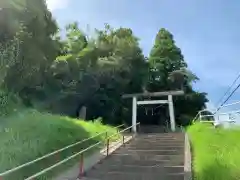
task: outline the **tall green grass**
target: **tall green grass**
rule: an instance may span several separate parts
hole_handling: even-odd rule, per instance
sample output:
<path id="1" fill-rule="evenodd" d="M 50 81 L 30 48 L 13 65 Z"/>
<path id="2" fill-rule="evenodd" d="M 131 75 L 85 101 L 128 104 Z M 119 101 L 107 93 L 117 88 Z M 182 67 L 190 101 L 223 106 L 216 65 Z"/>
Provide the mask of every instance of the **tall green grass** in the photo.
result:
<path id="1" fill-rule="evenodd" d="M 187 130 L 192 144 L 193 160 L 194 180 L 240 180 L 240 129 L 237 128 L 233 129 L 224 129 L 220 128 L 215 130 L 211 125 L 201 123 L 190 126 Z"/>
<path id="2" fill-rule="evenodd" d="M 3 172 L 7 170 L 32 160 L 76 142 L 90 137 L 107 130 L 109 135 L 117 132 L 117 130 L 110 126 L 104 125 L 99 121 L 91 122 L 87 122 L 66 117 L 49 114 L 45 114 L 32 110 L 23 111 L 17 112 L 13 115 L 0 120 L 0 172 Z M 105 140 L 106 133 L 93 139 L 83 143 L 73 148 L 71 148 L 52 157 L 46 159 L 22 169 L 11 175 L 3 178 L 5 180 L 21 180 L 39 171 L 44 168 L 46 168 L 63 159 L 97 142 Z M 46 176 L 42 176 L 40 179 L 51 179 L 51 176 L 66 168 L 66 166 L 70 166 L 80 159 L 78 158 L 71 161 L 62 167 L 57 168 Z"/>

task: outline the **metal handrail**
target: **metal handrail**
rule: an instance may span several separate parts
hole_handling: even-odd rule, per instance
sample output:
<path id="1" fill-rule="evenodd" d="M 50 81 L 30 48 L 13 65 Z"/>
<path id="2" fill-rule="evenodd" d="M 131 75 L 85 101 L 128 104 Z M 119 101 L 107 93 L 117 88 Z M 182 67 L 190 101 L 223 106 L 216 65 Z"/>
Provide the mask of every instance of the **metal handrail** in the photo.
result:
<path id="1" fill-rule="evenodd" d="M 6 171 L 2 173 L 0 173 L 0 178 L 21 169 L 25 167 L 35 163 L 46 158 L 56 154 L 70 148 L 87 141 L 99 136 L 108 132 L 109 131 L 104 131 L 86 139 L 82 140 L 70 145 L 60 149 L 53 152 L 40 157 L 32 161 L 30 161 L 14 168 Z M 113 128 L 119 128 L 124 126 L 124 124 L 120 125 Z"/>
<path id="2" fill-rule="evenodd" d="M 201 112 L 199 111 L 192 121 L 195 122 L 196 121 L 198 116 Z"/>
<path id="3" fill-rule="evenodd" d="M 126 130 L 131 129 L 134 125 L 131 126 L 120 131 L 114 134 L 113 134 L 107 138 L 110 139 L 112 137 L 114 137 L 116 135 L 126 131 Z M 140 125 L 140 124 L 140 122 L 135 125 L 138 126 Z"/>
<path id="4" fill-rule="evenodd" d="M 117 135 L 118 134 L 122 133 L 132 128 L 134 125 L 133 125 L 129 127 L 124 129 L 125 130 L 120 131 L 117 133 L 110 135 L 112 136 L 107 137 L 107 150 L 106 148 L 107 152 L 106 155 L 107 153 L 107 157 L 109 154 L 109 150 L 110 146 L 109 148 L 110 142 L 110 138 L 112 138 L 112 137 Z M 125 144 L 125 137 L 123 134 L 122 139 L 122 143 Z M 140 122 L 136 124 L 136 128 L 138 126 L 140 126 Z"/>
<path id="5" fill-rule="evenodd" d="M 102 143 L 101 141 L 97 143 L 92 145 L 85 149 L 80 151 L 69 157 L 49 167 L 31 176 L 24 180 L 33 180 L 35 178 L 40 176 L 41 175 L 46 173 L 56 167 L 68 161 L 73 158 L 79 156 L 77 155 L 81 155 L 80 166 L 80 168 L 79 177 L 83 176 L 83 153 L 84 153 L 93 148 L 103 143 L 103 141 Z M 135 126 L 134 124 L 133 126 L 131 126 L 122 130 L 117 133 L 116 133 L 113 135 L 119 134 Z M 108 152 L 109 152 L 108 147 L 109 149 L 109 141 L 110 137 L 114 136 L 112 135 L 107 138 L 108 139 L 107 144 L 107 156 L 109 155 Z M 137 126 L 141 124 L 139 123 L 137 124 L 136 125 Z M 124 145 L 124 142 L 123 143 Z"/>
<path id="6" fill-rule="evenodd" d="M 207 111 L 211 111 L 208 109 L 204 109 L 199 111 L 198 112 L 192 121 L 195 122 L 197 119 L 198 115 L 201 115 L 202 117 L 201 113 Z"/>
<path id="7" fill-rule="evenodd" d="M 203 120 L 198 122 L 203 123 L 215 123 L 217 121 L 213 121 L 209 120 L 211 121 Z M 223 120 L 219 122 L 231 122 L 229 123 L 233 122 L 237 122 L 233 120 Z"/>
<path id="8" fill-rule="evenodd" d="M 46 173 L 47 172 L 60 165 L 68 161 L 69 160 L 74 158 L 75 157 L 76 157 L 81 154 L 97 146 L 103 142 L 99 142 L 95 144 L 91 146 L 90 146 L 87 148 L 77 153 L 76 153 L 73 155 L 53 165 L 35 174 L 31 176 L 24 180 L 32 180 L 32 179 L 37 177 L 41 175 Z"/>

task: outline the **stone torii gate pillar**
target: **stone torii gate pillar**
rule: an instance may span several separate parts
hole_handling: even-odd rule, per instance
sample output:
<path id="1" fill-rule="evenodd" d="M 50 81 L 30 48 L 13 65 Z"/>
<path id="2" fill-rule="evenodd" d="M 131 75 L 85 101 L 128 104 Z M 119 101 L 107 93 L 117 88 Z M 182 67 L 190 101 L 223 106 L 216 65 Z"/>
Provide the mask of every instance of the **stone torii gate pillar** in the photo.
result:
<path id="1" fill-rule="evenodd" d="M 184 93 L 183 91 L 169 91 L 167 92 L 160 92 L 146 93 L 130 94 L 126 94 L 121 97 L 124 98 L 132 98 L 132 128 L 133 132 L 135 132 L 137 131 L 136 127 L 137 121 L 137 105 L 152 104 L 168 104 L 169 108 L 169 112 L 170 118 L 171 130 L 174 132 L 176 130 L 175 117 L 174 111 L 173 100 L 172 96 L 181 95 L 185 94 Z M 160 96 L 168 96 L 168 100 L 154 100 L 138 101 L 137 98 L 140 97 L 158 97 Z"/>
<path id="2" fill-rule="evenodd" d="M 168 99 L 169 109 L 170 118 L 171 130 L 174 132 L 176 130 L 175 119 L 174 109 L 172 95 L 168 95 Z"/>
<path id="3" fill-rule="evenodd" d="M 135 95 L 132 99 L 132 123 L 133 127 L 132 128 L 133 132 L 136 132 L 137 131 L 136 127 L 137 121 L 137 98 Z"/>

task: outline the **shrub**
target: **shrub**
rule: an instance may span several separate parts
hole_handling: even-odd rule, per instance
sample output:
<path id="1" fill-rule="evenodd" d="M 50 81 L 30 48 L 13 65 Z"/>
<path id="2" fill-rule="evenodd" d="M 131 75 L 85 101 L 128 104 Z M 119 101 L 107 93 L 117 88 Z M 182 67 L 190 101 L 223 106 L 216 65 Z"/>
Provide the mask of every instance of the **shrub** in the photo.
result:
<path id="1" fill-rule="evenodd" d="M 5 116 L 10 114 L 17 110 L 20 106 L 21 105 L 21 101 L 20 98 L 16 95 L 12 93 L 8 93 L 7 91 L 4 91 L 0 89 L 0 116 Z"/>

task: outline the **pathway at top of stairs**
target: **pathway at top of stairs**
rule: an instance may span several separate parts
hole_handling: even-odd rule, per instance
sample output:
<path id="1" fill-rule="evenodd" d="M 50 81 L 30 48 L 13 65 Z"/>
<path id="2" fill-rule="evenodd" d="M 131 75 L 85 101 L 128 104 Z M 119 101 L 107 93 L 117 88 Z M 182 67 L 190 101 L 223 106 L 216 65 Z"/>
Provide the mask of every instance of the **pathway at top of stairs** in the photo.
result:
<path id="1" fill-rule="evenodd" d="M 132 140 L 121 147 L 105 159 L 96 165 L 90 170 L 86 172 L 85 177 L 81 178 L 84 180 L 184 180 L 184 142 L 185 138 L 184 133 L 155 133 L 153 134 L 139 134 Z"/>

